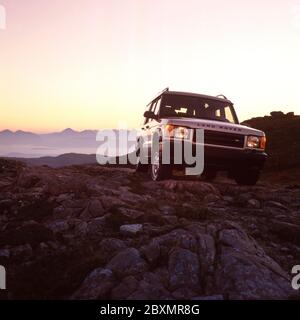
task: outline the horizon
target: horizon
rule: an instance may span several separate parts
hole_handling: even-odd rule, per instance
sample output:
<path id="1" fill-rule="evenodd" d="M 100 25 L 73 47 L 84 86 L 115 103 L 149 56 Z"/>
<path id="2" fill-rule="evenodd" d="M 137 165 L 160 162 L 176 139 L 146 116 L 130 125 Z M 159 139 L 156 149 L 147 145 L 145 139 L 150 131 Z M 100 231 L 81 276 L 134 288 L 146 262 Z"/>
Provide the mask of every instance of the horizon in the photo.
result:
<path id="1" fill-rule="evenodd" d="M 9 128 L 14 131 L 21 128 L 25 131 L 44 133 L 58 131 L 62 128 L 71 127 L 81 131 L 87 128 L 114 128 L 121 122 L 132 128 L 138 128 L 145 106 L 159 91 L 168 86 L 173 90 L 195 92 L 211 95 L 224 94 L 234 102 L 240 121 L 264 115 L 276 110 L 300 112 L 300 93 L 297 86 L 300 69 L 299 57 L 300 53 L 300 4 L 298 0 L 289 0 L 282 3 L 275 3 L 271 1 L 245 3 L 235 0 L 224 2 L 214 0 L 210 2 L 191 0 L 175 3 L 170 0 L 164 0 L 158 3 L 149 0 L 103 1 L 90 0 L 36 1 L 0 0 L 1 7 L 5 9 L 5 26 L 0 29 L 0 83 L 1 93 L 0 114 L 0 131 Z"/>
<path id="2" fill-rule="evenodd" d="M 40 132 L 36 131 L 29 131 L 21 129 L 14 130 L 8 129 L 10 128 L 0 129 L 0 133 L 6 132 L 15 133 L 21 132 L 24 133 L 43 134 L 61 133 L 65 132 L 70 131 L 77 133 L 82 133 L 86 131 L 89 131 L 96 132 L 109 129 L 110 130 L 129 130 L 133 129 L 134 130 L 135 128 L 112 128 L 91 129 L 86 129 L 78 130 L 73 128 L 67 127 L 69 128 L 59 129 L 55 131 L 44 131 Z"/>
<path id="3" fill-rule="evenodd" d="M 69 130 L 78 133 L 82 133 L 86 131 L 93 131 L 97 132 L 103 130 L 109 129 L 116 130 L 138 130 L 138 128 L 128 128 L 124 127 L 124 123 L 123 126 L 119 128 L 109 128 L 91 129 L 93 128 L 78 129 L 70 127 L 63 128 L 58 129 L 54 131 L 29 131 L 21 129 L 14 130 L 7 128 L 1 129 L 0 127 L 0 133 L 2 133 L 6 131 L 13 133 L 21 132 L 26 133 L 31 133 L 40 135 L 45 134 L 58 133 L 62 133 Z M 254 117 L 240 121 L 240 124 L 245 121 L 250 120 L 253 118 L 259 118 L 255 116 Z M 287 112 L 288 113 L 294 113 L 295 116 L 300 116 L 293 111 L 292 110 Z M 280 110 L 274 110 L 270 112 L 283 112 Z M 270 114 L 268 114 L 259 117 L 265 117 L 270 116 Z"/>

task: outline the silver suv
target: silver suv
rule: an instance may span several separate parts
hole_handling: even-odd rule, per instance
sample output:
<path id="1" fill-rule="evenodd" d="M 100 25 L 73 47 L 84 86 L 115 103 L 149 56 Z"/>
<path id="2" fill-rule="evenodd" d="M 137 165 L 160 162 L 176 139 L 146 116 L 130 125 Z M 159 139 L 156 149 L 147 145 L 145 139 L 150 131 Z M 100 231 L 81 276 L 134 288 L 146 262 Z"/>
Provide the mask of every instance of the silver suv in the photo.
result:
<path id="1" fill-rule="evenodd" d="M 204 133 L 203 147 L 204 155 L 204 170 L 202 176 L 209 180 L 213 180 L 218 171 L 226 171 L 229 177 L 234 179 L 238 184 L 247 185 L 255 185 L 258 180 L 262 168 L 267 157 L 265 152 L 266 138 L 264 132 L 246 126 L 240 125 L 232 102 L 222 95 L 216 97 L 192 93 L 171 91 L 167 88 L 152 100 L 147 106 L 142 127 L 137 139 L 136 153 L 137 157 L 136 170 L 140 172 L 150 171 L 152 179 L 156 181 L 170 177 L 173 169 L 187 167 L 186 163 L 178 164 L 173 161 L 174 156 L 171 152 L 171 161 L 166 165 L 162 160 L 162 148 L 166 140 L 172 144 L 180 139 L 191 144 L 193 148 L 197 146 L 196 129 L 203 129 Z M 159 152 L 152 158 L 153 136 L 159 137 Z"/>

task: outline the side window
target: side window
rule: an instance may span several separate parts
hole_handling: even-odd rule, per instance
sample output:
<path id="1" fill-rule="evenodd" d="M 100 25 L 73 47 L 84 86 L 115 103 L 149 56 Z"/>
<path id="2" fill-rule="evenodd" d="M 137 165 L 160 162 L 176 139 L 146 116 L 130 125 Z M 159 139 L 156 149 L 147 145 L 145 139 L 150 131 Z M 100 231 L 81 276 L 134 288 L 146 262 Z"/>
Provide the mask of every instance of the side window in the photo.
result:
<path id="1" fill-rule="evenodd" d="M 157 101 L 154 101 L 151 106 L 151 107 L 150 111 L 155 112 L 155 108 L 156 108 Z M 148 120 L 150 121 L 154 120 L 152 119 L 152 118 Z"/>
<path id="2" fill-rule="evenodd" d="M 235 123 L 234 117 L 232 113 L 232 111 L 230 107 L 231 106 L 226 106 L 224 110 L 225 110 L 225 116 L 226 120 L 227 120 L 231 123 Z"/>
<path id="3" fill-rule="evenodd" d="M 161 99 L 162 98 L 158 99 L 156 105 L 155 104 L 155 109 L 153 110 L 155 115 L 158 115 L 160 109 Z"/>
<path id="4" fill-rule="evenodd" d="M 152 102 L 146 109 L 146 111 L 150 111 L 154 112 L 155 115 L 158 115 L 160 107 L 161 102 L 161 98 L 159 98 L 159 99 Z M 146 118 L 144 122 L 144 125 L 148 123 L 148 122 L 153 120 L 154 119 Z"/>

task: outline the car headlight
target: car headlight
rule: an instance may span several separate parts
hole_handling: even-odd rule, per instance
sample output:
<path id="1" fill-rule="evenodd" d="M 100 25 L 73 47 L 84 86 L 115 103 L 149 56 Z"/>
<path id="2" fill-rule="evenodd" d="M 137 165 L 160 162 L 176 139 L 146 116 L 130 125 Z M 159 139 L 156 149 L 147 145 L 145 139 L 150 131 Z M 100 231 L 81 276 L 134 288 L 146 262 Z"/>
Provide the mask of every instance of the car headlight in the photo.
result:
<path id="1" fill-rule="evenodd" d="M 264 150 L 266 145 L 266 137 L 264 136 L 260 137 L 256 136 L 249 136 L 247 137 L 246 146 L 247 148 L 260 149 Z"/>
<path id="2" fill-rule="evenodd" d="M 186 140 L 190 138 L 190 135 L 191 129 L 189 129 L 185 127 L 180 126 L 176 126 L 168 124 L 168 125 L 165 126 L 165 136 L 169 137 L 170 138 L 177 139 Z"/>

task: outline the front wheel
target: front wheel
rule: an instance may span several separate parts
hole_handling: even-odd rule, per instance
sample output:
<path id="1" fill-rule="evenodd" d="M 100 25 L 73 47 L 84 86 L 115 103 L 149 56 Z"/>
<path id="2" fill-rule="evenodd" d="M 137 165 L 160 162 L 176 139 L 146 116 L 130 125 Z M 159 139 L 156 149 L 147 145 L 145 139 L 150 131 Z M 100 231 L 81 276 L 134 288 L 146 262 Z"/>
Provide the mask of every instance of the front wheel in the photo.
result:
<path id="1" fill-rule="evenodd" d="M 256 184 L 259 179 L 260 175 L 260 170 L 256 168 L 254 169 L 246 169 L 235 172 L 233 176 L 235 181 L 240 185 L 246 185 L 251 186 L 256 185 Z"/>
<path id="2" fill-rule="evenodd" d="M 157 151 L 154 155 L 153 162 L 151 165 L 151 177 L 153 181 L 159 181 L 170 178 L 170 177 L 172 173 L 172 169 L 171 165 L 162 164 L 162 161 L 161 152 Z"/>

